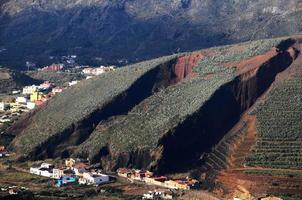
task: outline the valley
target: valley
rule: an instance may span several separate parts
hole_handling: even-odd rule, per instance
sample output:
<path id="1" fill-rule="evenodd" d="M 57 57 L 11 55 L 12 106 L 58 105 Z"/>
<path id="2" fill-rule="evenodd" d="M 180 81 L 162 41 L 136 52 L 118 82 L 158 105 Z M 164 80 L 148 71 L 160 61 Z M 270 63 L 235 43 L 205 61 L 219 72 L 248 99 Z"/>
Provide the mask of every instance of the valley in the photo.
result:
<path id="1" fill-rule="evenodd" d="M 123 67 L 88 80 L 83 80 L 50 99 L 43 107 L 14 123 L 7 131 L 14 137 L 7 149 L 17 154 L 9 159 L 17 165 L 45 160 L 53 161 L 61 161 L 70 157 L 88 159 L 91 164 L 108 173 L 114 173 L 121 168 L 126 168 L 150 170 L 157 176 L 165 175 L 182 178 L 188 177 L 200 180 L 202 190 L 186 192 L 182 197 L 187 198 L 197 192 L 211 191 L 217 198 L 228 199 L 237 198 L 254 199 L 271 195 L 278 196 L 287 199 L 298 199 L 302 196 L 300 186 L 302 170 L 300 165 L 301 157 L 300 152 L 301 100 L 300 96 L 301 84 L 301 36 L 288 37 L 260 40 L 172 55 Z M 122 193 L 128 194 L 125 189 Z"/>

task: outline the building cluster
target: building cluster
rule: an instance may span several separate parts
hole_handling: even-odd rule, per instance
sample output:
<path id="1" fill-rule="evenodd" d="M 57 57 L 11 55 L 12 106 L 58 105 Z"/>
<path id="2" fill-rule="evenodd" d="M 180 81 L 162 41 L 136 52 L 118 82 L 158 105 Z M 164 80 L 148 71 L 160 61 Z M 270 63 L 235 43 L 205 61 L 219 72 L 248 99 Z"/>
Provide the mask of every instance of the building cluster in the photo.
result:
<path id="1" fill-rule="evenodd" d="M 142 170 L 132 169 L 121 168 L 117 170 L 118 176 L 126 178 L 130 180 L 131 181 L 138 181 L 143 182 L 149 185 L 152 185 L 171 189 L 182 190 L 188 190 L 195 189 L 199 188 L 200 184 L 198 180 L 188 178 L 176 180 L 169 179 L 168 177 L 162 176 L 154 176 L 152 172 Z"/>
<path id="2" fill-rule="evenodd" d="M 94 169 L 89 166 L 87 161 L 79 159 L 74 159 L 70 158 L 70 159 L 65 160 L 65 166 L 60 168 L 56 168 L 53 164 L 43 163 L 39 166 L 30 168 L 30 173 L 36 175 L 56 179 L 56 187 L 61 187 L 65 185 L 76 184 L 94 185 L 98 185 L 107 183 L 111 182 L 110 176 L 101 173 Z"/>
<path id="3" fill-rule="evenodd" d="M 0 158 L 9 157 L 12 155 L 14 154 L 10 152 L 11 151 L 6 150 L 5 146 L 1 145 L 0 146 Z"/>
<path id="4" fill-rule="evenodd" d="M 115 69 L 115 67 L 113 66 L 104 67 L 106 66 L 101 66 L 96 68 L 87 67 L 89 68 L 84 68 L 82 71 L 83 74 L 87 75 L 87 77 L 88 79 L 94 76 L 97 76 L 110 71 L 114 71 Z"/>
<path id="5" fill-rule="evenodd" d="M 38 70 L 42 71 L 46 71 L 55 72 L 63 70 L 64 66 L 64 64 L 51 64 L 53 65 L 46 66 Z"/>
<path id="6" fill-rule="evenodd" d="M 153 190 L 155 191 L 150 191 L 147 193 L 143 194 L 142 200 L 143 199 L 173 199 L 173 192 L 169 190 Z"/>
<path id="7" fill-rule="evenodd" d="M 20 193 L 20 192 L 29 191 L 29 189 L 25 187 L 11 186 L 7 186 L 9 187 L 1 187 L 0 189 L 2 194 L 3 193 L 8 193 L 10 195 L 16 195 Z"/>
<path id="8" fill-rule="evenodd" d="M 258 200 L 282 200 L 284 199 L 274 196 L 265 196 L 267 197 L 263 197 L 255 198 Z M 247 198 L 234 197 L 233 200 L 243 200 Z"/>
<path id="9" fill-rule="evenodd" d="M 34 109 L 38 106 L 42 105 L 46 102 L 53 96 L 63 91 L 63 87 L 54 87 L 54 85 L 47 81 L 46 81 L 39 85 L 36 85 L 26 86 L 21 89 L 23 90 L 18 90 L 12 91 L 13 97 L 8 101 L 4 102 L 0 102 L 0 123 L 8 123 L 17 120 L 22 113 L 27 112 Z"/>

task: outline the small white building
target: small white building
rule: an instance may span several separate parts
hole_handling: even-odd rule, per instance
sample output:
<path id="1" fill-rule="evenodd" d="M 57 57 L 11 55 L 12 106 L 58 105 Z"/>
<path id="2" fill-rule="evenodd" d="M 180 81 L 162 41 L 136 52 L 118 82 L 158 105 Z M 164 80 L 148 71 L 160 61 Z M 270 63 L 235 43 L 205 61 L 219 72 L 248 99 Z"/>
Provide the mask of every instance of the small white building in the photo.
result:
<path id="1" fill-rule="evenodd" d="M 173 199 L 173 194 L 170 192 L 155 191 L 157 190 L 153 191 L 149 191 L 148 193 L 143 194 L 143 198 L 141 199 Z"/>
<path id="2" fill-rule="evenodd" d="M 47 89 L 51 88 L 51 83 L 49 81 L 45 81 L 37 87 L 41 90 L 49 90 Z"/>
<path id="3" fill-rule="evenodd" d="M 59 179 L 64 175 L 64 171 L 61 169 L 54 168 L 53 171 L 53 176 L 51 176 L 55 179 Z"/>
<path id="4" fill-rule="evenodd" d="M 7 118 L 3 119 L 2 117 L 0 120 L 1 123 L 11 122 L 11 119 Z"/>
<path id="5" fill-rule="evenodd" d="M 44 177 L 52 178 L 53 176 L 53 171 L 51 170 L 41 170 L 41 174 L 40 175 Z"/>
<path id="6" fill-rule="evenodd" d="M 37 91 L 38 90 L 38 86 L 34 85 L 30 86 L 27 86 L 23 88 L 23 92 L 21 93 L 26 94 L 31 94 Z"/>
<path id="7" fill-rule="evenodd" d="M 0 102 L 0 111 L 4 111 L 8 109 L 9 109 L 9 104 L 2 102 Z"/>
<path id="8" fill-rule="evenodd" d="M 30 173 L 33 174 L 46 177 L 51 178 L 53 178 L 53 167 L 55 167 L 51 164 L 46 163 L 42 163 L 40 167 L 31 167 L 30 169 Z"/>
<path id="9" fill-rule="evenodd" d="M 73 82 L 69 82 L 69 85 L 70 87 L 77 84 L 79 82 L 77 81 L 71 81 Z"/>
<path id="10" fill-rule="evenodd" d="M 88 165 L 87 164 L 82 162 L 77 162 L 79 163 L 75 163 L 75 164 L 72 168 L 72 169 L 74 172 L 76 176 L 78 176 L 82 177 L 84 173 L 85 173 L 89 170 L 86 169 L 88 169 Z"/>
<path id="11" fill-rule="evenodd" d="M 26 97 L 17 97 L 16 100 L 17 103 L 22 104 L 26 104 L 28 100 Z"/>
<path id="12" fill-rule="evenodd" d="M 81 71 L 85 74 L 92 74 L 94 70 L 93 68 L 86 68 Z"/>
<path id="13" fill-rule="evenodd" d="M 36 105 L 34 102 L 27 102 L 27 108 L 30 110 L 35 109 Z"/>
<path id="14" fill-rule="evenodd" d="M 83 172 L 83 177 L 79 179 L 79 183 L 81 184 L 92 185 L 97 185 L 107 183 L 109 182 L 109 176 L 104 174 L 95 173 L 91 173 L 85 172 L 84 174 Z"/>
<path id="15" fill-rule="evenodd" d="M 13 90 L 12 93 L 13 95 L 18 94 L 22 93 L 21 92 L 20 90 Z"/>
<path id="16" fill-rule="evenodd" d="M 52 89 L 52 93 L 55 94 L 63 92 L 63 88 L 59 87 L 56 87 Z"/>
<path id="17" fill-rule="evenodd" d="M 106 72 L 105 71 L 104 66 L 100 66 L 102 67 L 96 68 L 95 75 L 97 76 L 102 74 Z"/>

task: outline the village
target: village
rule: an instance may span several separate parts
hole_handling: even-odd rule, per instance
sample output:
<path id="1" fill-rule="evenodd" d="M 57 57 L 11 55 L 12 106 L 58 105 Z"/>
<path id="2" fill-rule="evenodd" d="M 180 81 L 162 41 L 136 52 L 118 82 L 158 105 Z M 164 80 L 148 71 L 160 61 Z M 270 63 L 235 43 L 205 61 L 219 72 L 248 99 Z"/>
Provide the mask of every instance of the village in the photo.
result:
<path id="1" fill-rule="evenodd" d="M 75 85 L 79 83 L 82 80 L 73 80 L 67 83 L 66 82 L 66 86 L 59 86 L 55 84 L 50 82 L 49 80 L 45 80 L 44 82 L 39 85 L 30 85 L 26 86 L 19 90 L 14 90 L 6 97 L 5 101 L 0 101 L 0 131 L 2 134 L 1 127 L 3 129 L 10 126 L 11 124 L 15 122 L 25 113 L 32 111 L 37 108 L 42 107 L 49 100 L 54 96 Z M 102 74 L 115 70 L 114 66 L 102 66 L 94 68 L 87 66 L 77 66 L 73 69 L 72 67 L 73 73 L 77 73 L 83 75 L 87 79 L 91 79 Z M 38 71 L 49 72 L 54 72 L 58 73 L 63 72 L 70 72 L 71 68 L 65 68 L 65 64 L 53 64 L 48 66 L 38 69 Z"/>
<path id="2" fill-rule="evenodd" d="M 190 178 L 178 179 L 171 179 L 167 177 L 154 175 L 153 173 L 147 170 L 144 170 L 121 168 L 114 172 L 109 172 L 107 173 L 103 171 L 95 165 L 91 165 L 88 159 L 73 158 L 69 158 L 61 162 L 54 162 L 38 161 L 29 168 L 26 169 L 15 166 L 15 169 L 24 173 L 30 174 L 36 177 L 40 177 L 51 181 L 51 187 L 58 188 L 67 188 L 80 186 L 83 187 L 96 187 L 117 182 L 124 182 L 130 185 L 141 185 L 147 187 L 151 187 L 150 191 L 141 194 L 142 199 L 172 199 L 183 194 L 182 191 L 186 191 L 195 189 L 199 189 L 200 185 L 199 181 Z M 2 194 L 4 192 L 10 195 L 16 195 L 19 193 L 29 189 L 23 186 L 17 186 L 13 186 L 1 187 Z"/>
<path id="3" fill-rule="evenodd" d="M 171 199 L 177 194 L 179 190 L 188 190 L 197 189 L 201 186 L 198 180 L 188 178 L 176 180 L 169 179 L 168 177 L 162 176 L 155 176 L 151 171 L 144 170 L 121 168 L 117 170 L 116 174 L 109 175 L 94 167 L 90 165 L 88 160 L 82 159 L 76 159 L 70 158 L 65 160 L 65 166 L 56 166 L 52 164 L 46 163 L 42 163 L 38 166 L 34 166 L 30 168 L 29 172 L 32 174 L 49 178 L 55 179 L 55 187 L 62 187 L 76 184 L 85 185 L 91 185 L 96 186 L 110 183 L 115 182 L 118 176 L 132 183 L 144 184 L 159 187 L 159 189 L 147 193 L 143 195 L 144 199 L 154 199 L 155 197 L 159 197 L 163 199 Z"/>
<path id="4" fill-rule="evenodd" d="M 25 169 L 15 168 L 18 170 L 38 178 L 39 177 L 50 181 L 51 185 L 50 186 L 54 188 L 60 188 L 70 190 L 73 188 L 92 188 L 90 187 L 101 188 L 107 185 L 114 184 L 132 185 L 139 191 L 142 187 L 144 192 L 139 192 L 141 199 L 181 199 L 182 196 L 191 192 L 200 191 L 201 182 L 197 180 L 187 177 L 179 179 L 175 178 L 170 178 L 166 176 L 159 176 L 148 170 L 125 168 L 120 168 L 115 172 L 106 172 L 100 169 L 98 165 L 90 164 L 89 159 L 75 158 L 68 158 L 68 159 L 50 162 L 52 160 L 42 161 L 38 161 L 29 168 Z M 11 196 L 26 192 L 30 192 L 30 189 L 24 186 L 18 186 L 14 185 L 12 186 L 0 187 L 2 193 L 6 193 Z M 259 200 L 283 200 L 279 198 L 270 196 L 268 197 L 259 198 Z M 233 200 L 243 200 L 243 198 L 238 197 L 234 197 Z M 104 189 L 99 190 L 103 191 Z"/>

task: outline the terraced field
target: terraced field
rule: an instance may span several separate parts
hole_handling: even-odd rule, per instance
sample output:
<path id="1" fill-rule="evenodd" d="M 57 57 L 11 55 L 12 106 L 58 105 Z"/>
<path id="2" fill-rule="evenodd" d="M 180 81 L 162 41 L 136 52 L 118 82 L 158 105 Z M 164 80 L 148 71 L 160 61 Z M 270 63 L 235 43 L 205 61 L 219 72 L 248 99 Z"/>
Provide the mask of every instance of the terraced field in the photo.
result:
<path id="1" fill-rule="evenodd" d="M 221 170 L 235 165 L 234 160 L 232 159 L 237 150 L 237 145 L 238 147 L 240 143 L 242 143 L 246 136 L 246 132 L 247 126 L 246 122 L 243 121 L 239 123 L 235 129 L 230 131 L 213 149 L 211 153 L 209 153 L 205 159 L 205 162 L 202 167 L 202 171 L 215 170 Z"/>
<path id="2" fill-rule="evenodd" d="M 247 165 L 252 166 L 257 166 L 279 168 L 285 168 L 302 169 L 302 78 L 297 76 L 291 79 L 278 83 L 269 95 L 267 100 L 263 104 L 259 106 L 259 109 L 256 115 L 258 120 L 257 127 L 259 135 L 254 151 L 247 159 Z"/>

